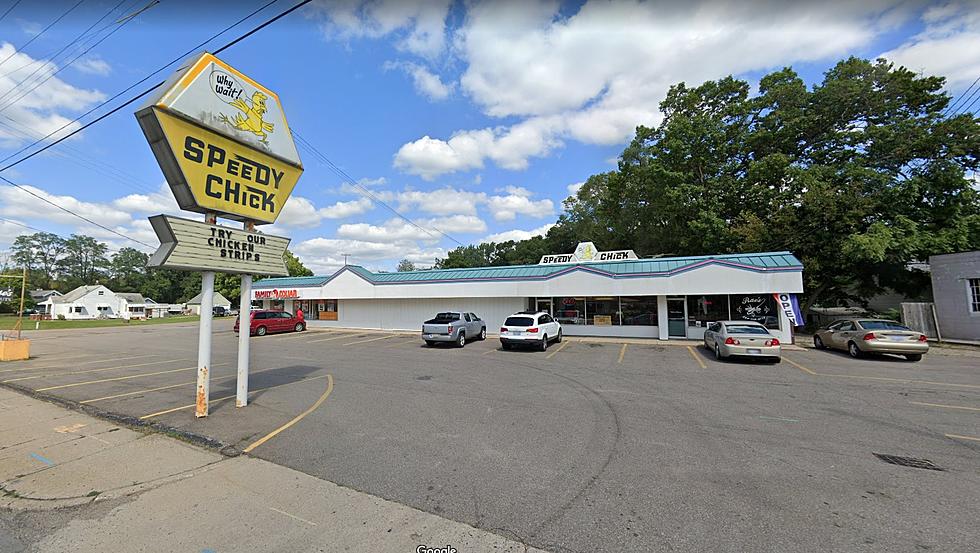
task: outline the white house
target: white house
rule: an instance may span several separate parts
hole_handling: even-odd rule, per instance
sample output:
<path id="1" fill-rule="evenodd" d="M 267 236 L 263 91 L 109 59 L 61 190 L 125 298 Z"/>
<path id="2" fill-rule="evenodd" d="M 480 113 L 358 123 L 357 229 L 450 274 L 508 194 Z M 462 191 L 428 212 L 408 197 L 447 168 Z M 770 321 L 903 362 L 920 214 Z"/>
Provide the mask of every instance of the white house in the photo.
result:
<path id="1" fill-rule="evenodd" d="M 187 308 L 193 315 L 200 315 L 201 301 L 203 293 L 200 293 L 186 303 Z M 213 306 L 218 307 L 218 306 L 223 307 L 226 309 L 230 309 L 232 303 L 219 292 L 214 292 L 213 299 Z"/>
<path id="2" fill-rule="evenodd" d="M 106 318 L 143 318 L 147 317 L 146 308 L 146 301 L 140 293 L 121 293 L 114 292 L 103 285 L 89 285 L 79 287 L 63 295 L 52 295 L 37 305 L 44 307 L 44 312 L 50 314 L 51 318 L 58 319 L 61 315 L 66 319 L 76 320 Z"/>

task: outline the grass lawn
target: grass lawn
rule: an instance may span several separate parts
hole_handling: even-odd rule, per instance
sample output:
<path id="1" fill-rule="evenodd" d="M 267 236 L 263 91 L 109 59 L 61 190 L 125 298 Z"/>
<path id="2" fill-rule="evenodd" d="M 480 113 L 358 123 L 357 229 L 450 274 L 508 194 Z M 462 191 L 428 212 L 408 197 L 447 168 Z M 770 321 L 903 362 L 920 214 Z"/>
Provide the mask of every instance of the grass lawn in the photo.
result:
<path id="1" fill-rule="evenodd" d="M 199 320 L 199 316 L 193 315 L 187 316 L 181 315 L 145 320 L 133 320 L 127 321 L 123 319 L 85 320 L 48 320 L 40 321 L 39 330 L 52 330 L 78 328 L 112 327 L 119 326 L 127 327 L 188 322 L 195 322 Z M 7 330 L 12 329 L 17 319 L 16 316 L 6 315 L 0 315 L 0 330 Z M 33 330 L 36 322 L 25 318 L 23 324 L 23 330 Z"/>

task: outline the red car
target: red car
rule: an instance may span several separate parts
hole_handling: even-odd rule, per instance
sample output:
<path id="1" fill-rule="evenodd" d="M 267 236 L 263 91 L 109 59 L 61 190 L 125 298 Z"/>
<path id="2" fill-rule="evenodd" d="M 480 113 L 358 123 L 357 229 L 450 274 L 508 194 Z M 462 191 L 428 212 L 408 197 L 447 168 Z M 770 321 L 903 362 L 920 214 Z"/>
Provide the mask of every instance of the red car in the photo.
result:
<path id="1" fill-rule="evenodd" d="M 268 333 L 287 332 L 293 331 L 300 332 L 306 329 L 305 321 L 302 319 L 286 311 L 264 310 L 254 310 L 249 312 L 251 316 L 250 327 L 250 335 L 257 336 L 263 336 Z M 233 328 L 236 333 L 239 331 L 239 320 L 237 317 Z"/>

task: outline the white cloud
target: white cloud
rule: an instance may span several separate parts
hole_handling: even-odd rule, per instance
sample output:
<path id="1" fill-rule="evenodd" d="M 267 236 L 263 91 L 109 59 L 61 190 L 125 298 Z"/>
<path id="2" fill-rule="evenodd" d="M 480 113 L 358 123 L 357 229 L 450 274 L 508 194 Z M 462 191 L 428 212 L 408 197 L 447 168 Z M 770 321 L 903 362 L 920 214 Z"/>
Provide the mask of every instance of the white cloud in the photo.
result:
<path id="1" fill-rule="evenodd" d="M 415 226 L 400 218 L 394 218 L 387 221 L 382 225 L 375 225 L 367 223 L 353 223 L 343 224 L 338 227 L 336 235 L 341 238 L 352 240 L 386 244 L 403 243 L 413 241 L 421 241 L 429 243 L 437 243 L 441 237 L 439 233 L 420 224 L 421 228 Z"/>
<path id="2" fill-rule="evenodd" d="M 343 253 L 350 256 L 348 262 L 352 264 L 366 264 L 384 261 L 393 262 L 404 258 L 416 263 L 431 264 L 438 258 L 446 257 L 446 250 L 439 247 L 420 247 L 417 243 L 409 241 L 401 242 L 379 242 L 351 239 L 339 239 L 319 237 L 297 243 L 293 250 L 303 261 L 306 266 L 319 274 L 329 274 L 338 269 L 344 262 Z"/>
<path id="3" fill-rule="evenodd" d="M 320 225 L 323 219 L 341 219 L 364 213 L 373 207 L 372 202 L 366 198 L 361 198 L 349 201 L 339 201 L 327 207 L 317 208 L 310 199 L 300 196 L 291 196 L 285 204 L 276 223 L 276 227 L 301 228 L 313 228 Z"/>
<path id="4" fill-rule="evenodd" d="M 385 69 L 398 69 L 404 72 L 411 77 L 415 88 L 416 92 L 424 96 L 432 101 L 438 101 L 446 99 L 452 92 L 454 87 L 453 83 L 447 84 L 443 83 L 440 77 L 422 66 L 414 63 L 402 62 L 390 62 L 385 64 Z"/>
<path id="5" fill-rule="evenodd" d="M 473 215 L 454 215 L 447 217 L 425 219 L 417 221 L 421 226 L 430 229 L 436 229 L 452 236 L 463 234 L 473 234 L 486 232 L 487 226 L 485 222 L 477 216 Z"/>
<path id="6" fill-rule="evenodd" d="M 890 0 L 859 2 L 788 3 L 769 0 L 746 3 L 666 3 L 589 0 L 574 14 L 564 16 L 558 2 L 489 2 L 469 4 L 464 24 L 454 35 L 453 50 L 467 66 L 460 80 L 461 89 L 491 117 L 521 117 L 514 125 L 455 131 L 447 140 L 427 135 L 403 145 L 394 156 L 394 167 L 429 180 L 447 173 L 481 168 L 487 159 L 506 169 L 524 170 L 530 158 L 546 156 L 569 140 L 608 145 L 625 142 L 638 124 L 655 125 L 662 119 L 657 107 L 671 85 L 680 81 L 695 84 L 733 74 L 770 69 L 797 62 L 831 59 L 866 45 L 882 33 L 908 19 L 913 4 L 896 4 Z"/>
<path id="7" fill-rule="evenodd" d="M 9 218 L 19 218 L 32 221 L 38 220 L 67 225 L 86 224 L 82 220 L 45 202 L 18 188 L 3 185 L 0 189 L 0 215 Z M 69 195 L 54 195 L 34 186 L 22 185 L 26 189 L 35 194 L 82 216 L 108 226 L 125 225 L 132 223 L 130 214 L 109 204 L 83 201 Z"/>
<path id="8" fill-rule="evenodd" d="M 414 210 L 439 215 L 451 215 L 455 214 L 472 215 L 477 215 L 477 206 L 486 202 L 486 194 L 479 192 L 472 192 L 447 187 L 429 191 L 407 190 L 394 195 L 401 211 Z"/>
<path id="9" fill-rule="evenodd" d="M 104 60 L 98 57 L 88 57 L 77 61 L 71 66 L 75 69 L 84 73 L 102 76 L 106 76 L 110 74 L 112 69 L 110 65 Z"/>
<path id="10" fill-rule="evenodd" d="M 578 183 L 568 184 L 567 189 L 569 196 L 576 196 L 583 185 L 584 186 L 585 182 L 579 182 Z"/>
<path id="11" fill-rule="evenodd" d="M 111 203 L 114 207 L 127 212 L 143 213 L 147 214 L 170 213 L 179 213 L 180 209 L 168 185 L 163 183 L 158 192 L 151 194 L 131 194 L 115 200 Z"/>
<path id="12" fill-rule="evenodd" d="M 497 243 L 509 241 L 519 241 L 528 239 L 537 236 L 542 236 L 546 235 L 549 229 L 555 225 L 552 223 L 527 231 L 518 229 L 492 234 L 482 239 L 480 243 L 488 243 L 493 242 Z"/>
<path id="13" fill-rule="evenodd" d="M 28 85 L 55 72 L 58 67 L 49 62 L 36 60 L 28 55 L 15 52 L 15 46 L 4 42 L 0 47 L 0 59 L 7 59 L 0 81 L 0 108 L 14 129 L 9 126 L 0 127 L 0 146 L 12 147 L 49 134 L 68 124 L 74 118 L 61 113 L 77 113 L 106 97 L 99 91 L 76 88 L 55 76 L 21 98 L 17 99 L 23 91 L 29 90 Z M 60 137 L 78 128 L 78 123 L 72 123 L 52 137 Z M 17 86 L 26 79 L 24 85 Z M 27 79 L 36 70 L 36 74 Z M 16 98 L 16 103 L 10 103 Z"/>
<path id="14" fill-rule="evenodd" d="M 980 72 L 980 14 L 975 3 L 966 3 L 953 2 L 946 4 L 934 6 L 923 13 L 922 19 L 926 24 L 924 31 L 894 49 L 879 55 L 912 70 L 932 75 L 945 76 L 950 89 L 954 90 L 961 89 L 974 81 Z"/>
<path id="15" fill-rule="evenodd" d="M 419 0 L 412 2 L 401 0 L 324 0 L 314 3 L 315 9 L 327 19 L 322 28 L 327 37 L 345 40 L 364 37 L 375 38 L 391 34 L 398 36 L 396 47 L 403 51 L 430 58 L 437 56 L 445 50 L 446 40 L 445 22 L 450 8 L 450 0 Z"/>
<path id="16" fill-rule="evenodd" d="M 519 193 L 512 193 L 505 196 L 490 196 L 487 201 L 488 207 L 494 219 L 500 221 L 514 220 L 519 214 L 535 218 L 547 217 L 554 214 L 554 204 L 550 199 L 534 200 L 530 199 L 530 193 L 524 189 L 517 189 Z"/>

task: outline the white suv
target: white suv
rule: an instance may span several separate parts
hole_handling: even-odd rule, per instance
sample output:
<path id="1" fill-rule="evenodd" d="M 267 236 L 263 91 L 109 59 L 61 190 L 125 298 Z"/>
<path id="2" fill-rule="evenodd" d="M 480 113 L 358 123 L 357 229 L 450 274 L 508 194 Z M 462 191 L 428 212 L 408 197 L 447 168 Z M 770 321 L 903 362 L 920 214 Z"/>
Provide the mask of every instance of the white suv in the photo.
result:
<path id="1" fill-rule="evenodd" d="M 562 342 L 562 332 L 561 325 L 549 314 L 545 312 L 520 312 L 508 317 L 500 329 L 500 342 L 505 350 L 517 345 L 531 345 L 543 351 L 547 349 L 549 342 Z"/>

